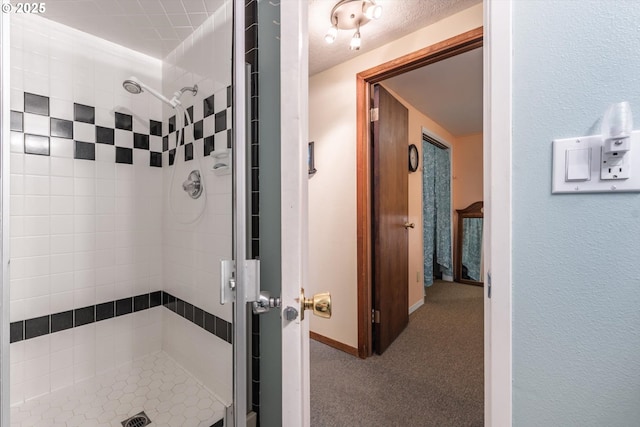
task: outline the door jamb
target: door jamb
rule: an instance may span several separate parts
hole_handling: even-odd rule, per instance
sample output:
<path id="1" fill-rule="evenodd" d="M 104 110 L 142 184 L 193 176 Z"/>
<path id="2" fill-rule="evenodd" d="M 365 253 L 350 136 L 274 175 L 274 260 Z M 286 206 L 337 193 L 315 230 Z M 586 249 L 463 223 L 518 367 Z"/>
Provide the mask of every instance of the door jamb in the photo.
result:
<path id="1" fill-rule="evenodd" d="M 416 69 L 482 46 L 483 42 L 483 26 L 448 39 L 358 73 L 356 77 L 357 134 L 356 145 L 357 167 L 357 247 L 358 355 L 361 359 L 372 355 L 371 299 L 372 295 L 371 223 L 371 177 L 369 139 L 369 93 L 370 85 L 405 72 Z"/>

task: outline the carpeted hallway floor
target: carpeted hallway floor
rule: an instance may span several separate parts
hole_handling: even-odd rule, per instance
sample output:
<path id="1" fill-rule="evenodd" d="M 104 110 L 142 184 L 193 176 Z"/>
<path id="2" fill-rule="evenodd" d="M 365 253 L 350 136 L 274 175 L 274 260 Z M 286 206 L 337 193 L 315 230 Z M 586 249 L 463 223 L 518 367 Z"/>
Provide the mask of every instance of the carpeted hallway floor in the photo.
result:
<path id="1" fill-rule="evenodd" d="M 447 427 L 483 426 L 484 411 L 483 350 L 483 288 L 455 283 L 437 282 L 427 290 L 424 305 L 411 315 L 408 327 L 383 355 L 362 360 L 312 340 L 310 348 L 311 358 L 311 427 L 350 426 Z"/>

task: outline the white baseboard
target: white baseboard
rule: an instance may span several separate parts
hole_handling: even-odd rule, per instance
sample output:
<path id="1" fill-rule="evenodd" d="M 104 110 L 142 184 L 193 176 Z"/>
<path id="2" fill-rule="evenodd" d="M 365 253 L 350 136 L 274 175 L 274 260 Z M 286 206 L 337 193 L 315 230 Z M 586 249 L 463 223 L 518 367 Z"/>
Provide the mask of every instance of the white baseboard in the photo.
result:
<path id="1" fill-rule="evenodd" d="M 409 315 L 416 311 L 419 308 L 423 305 L 424 305 L 424 299 L 421 299 L 409 308 Z"/>

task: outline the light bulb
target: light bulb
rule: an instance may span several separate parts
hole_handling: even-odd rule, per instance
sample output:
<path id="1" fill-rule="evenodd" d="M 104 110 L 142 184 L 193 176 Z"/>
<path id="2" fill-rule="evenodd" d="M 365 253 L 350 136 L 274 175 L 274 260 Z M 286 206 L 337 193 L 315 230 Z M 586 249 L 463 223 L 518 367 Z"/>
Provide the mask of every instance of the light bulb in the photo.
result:
<path id="1" fill-rule="evenodd" d="M 335 25 L 334 25 L 329 28 L 324 38 L 326 43 L 330 44 L 334 42 L 336 38 L 338 29 Z"/>
<path id="2" fill-rule="evenodd" d="M 628 102 L 621 102 L 611 105 L 606 112 L 602 121 L 601 130 L 602 135 L 605 140 L 625 138 L 631 135 L 633 127 L 632 115 L 630 106 Z"/>
<path id="3" fill-rule="evenodd" d="M 361 39 L 359 29 L 354 33 L 354 34 L 350 42 L 350 49 L 353 50 L 359 50 L 361 45 Z"/>
<path id="4" fill-rule="evenodd" d="M 381 17 L 382 11 L 382 6 L 380 5 L 370 4 L 365 10 L 365 16 L 370 19 L 378 19 Z"/>

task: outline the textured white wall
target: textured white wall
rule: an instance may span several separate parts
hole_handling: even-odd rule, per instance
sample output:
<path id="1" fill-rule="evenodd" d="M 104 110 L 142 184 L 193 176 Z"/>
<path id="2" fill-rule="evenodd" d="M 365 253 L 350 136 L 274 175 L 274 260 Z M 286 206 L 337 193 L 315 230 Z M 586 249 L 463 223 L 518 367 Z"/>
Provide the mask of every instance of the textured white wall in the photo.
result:
<path id="1" fill-rule="evenodd" d="M 609 103 L 627 100 L 636 114 L 640 111 L 639 37 L 640 8 L 636 2 L 568 1 L 513 1 L 513 151 L 512 156 L 513 200 L 513 424 L 519 426 L 552 426 L 569 425 L 592 426 L 637 426 L 640 418 L 640 277 L 638 270 L 640 223 L 640 194 L 551 195 L 551 143 L 553 139 L 600 133 L 598 123 Z"/>
<path id="2" fill-rule="evenodd" d="M 332 294 L 334 309 L 332 319 L 311 319 L 310 329 L 315 332 L 353 347 L 357 347 L 357 312 L 356 195 L 356 112 L 355 75 L 359 72 L 483 25 L 482 4 L 478 4 L 441 21 L 309 78 L 309 135 L 311 141 L 315 141 L 316 167 L 319 171 L 309 181 L 309 294 L 329 290 Z"/>

